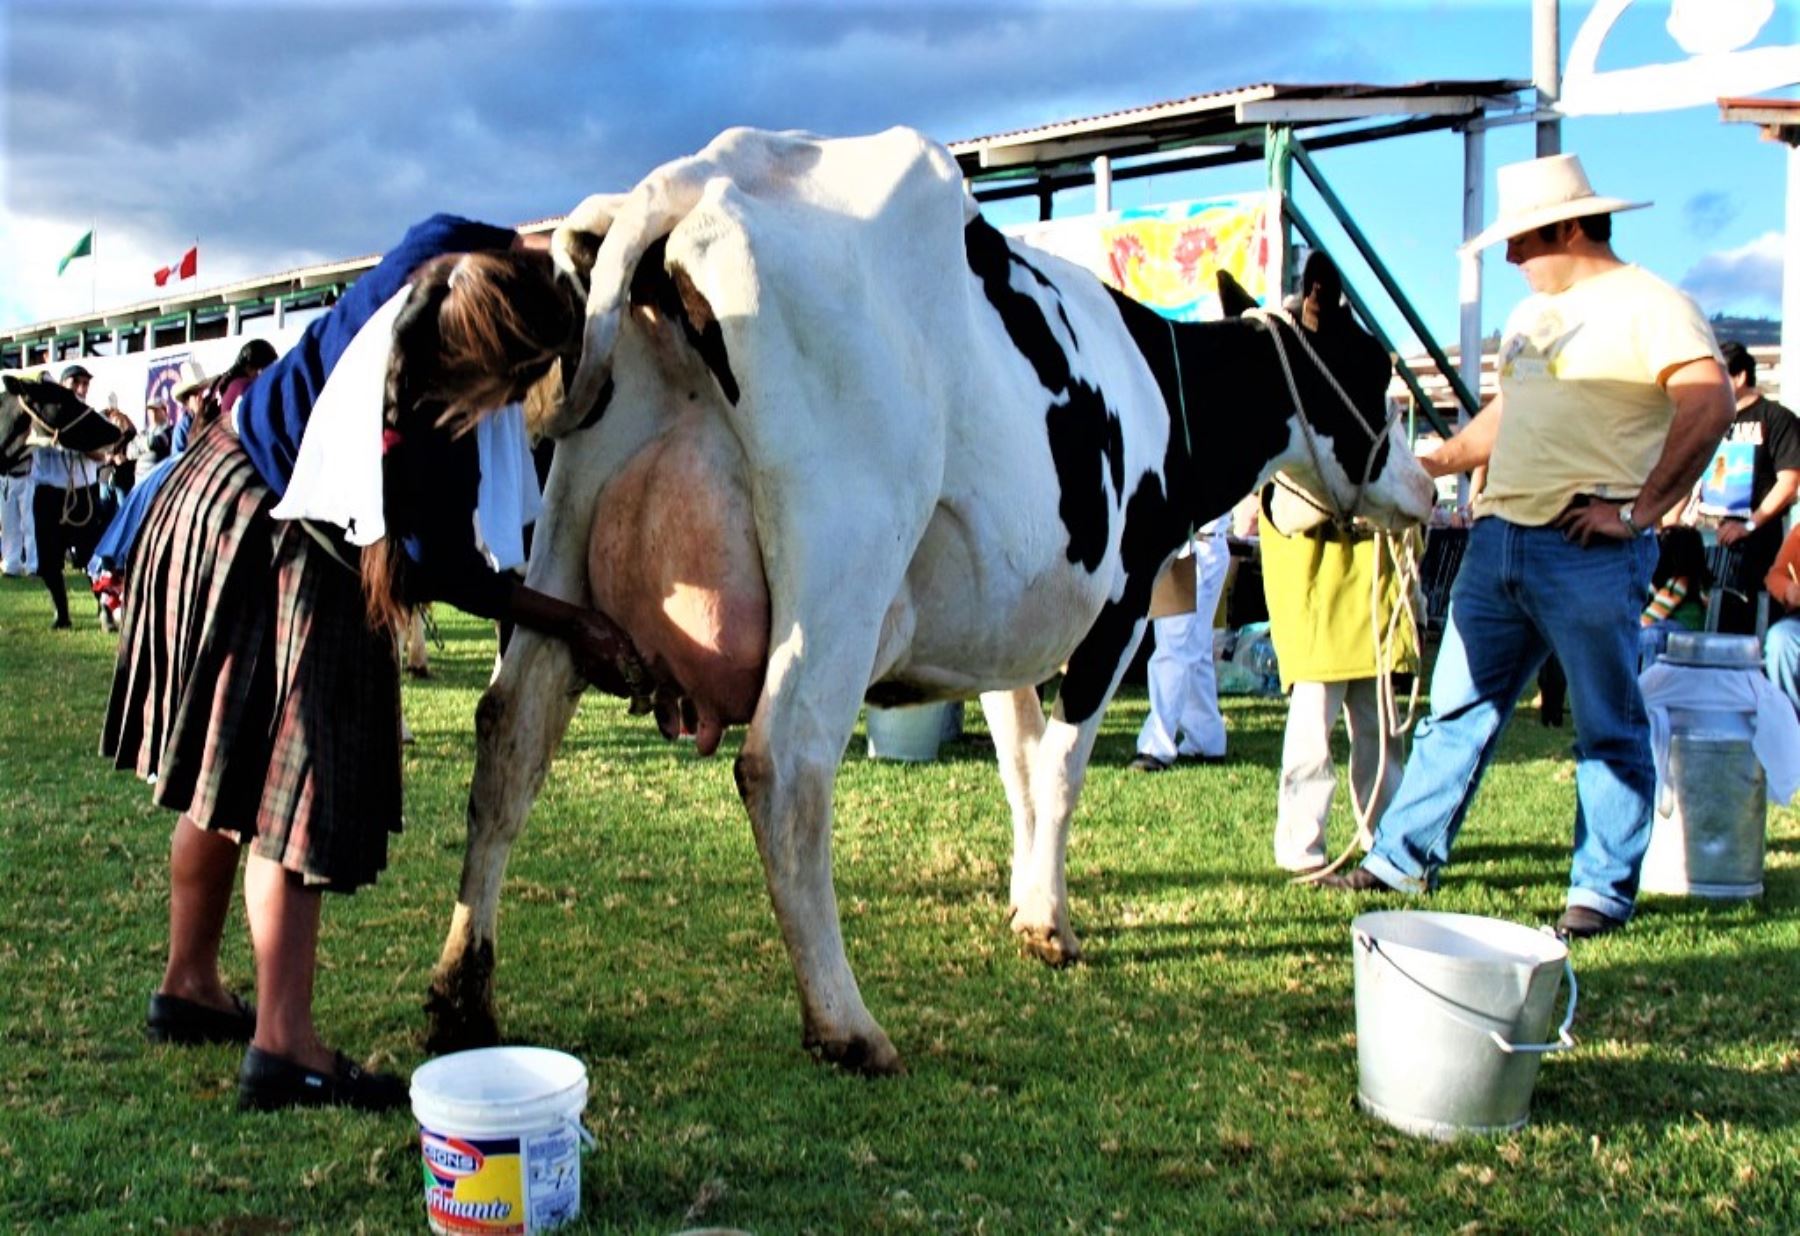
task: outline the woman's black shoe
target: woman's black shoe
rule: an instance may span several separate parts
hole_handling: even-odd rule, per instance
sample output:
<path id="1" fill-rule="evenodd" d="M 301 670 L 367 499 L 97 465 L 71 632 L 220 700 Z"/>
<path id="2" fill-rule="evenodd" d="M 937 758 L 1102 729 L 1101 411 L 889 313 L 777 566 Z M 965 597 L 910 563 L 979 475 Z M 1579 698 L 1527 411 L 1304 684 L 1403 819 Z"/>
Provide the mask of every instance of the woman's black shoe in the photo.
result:
<path id="1" fill-rule="evenodd" d="M 366 1071 L 341 1053 L 336 1054 L 334 1071 L 325 1074 L 252 1046 L 245 1053 L 239 1076 L 238 1103 L 239 1110 L 271 1111 L 293 1107 L 342 1106 L 364 1111 L 381 1112 L 406 1106 L 409 1101 L 407 1083 L 396 1075 Z"/>
<path id="2" fill-rule="evenodd" d="M 220 1010 L 172 995 L 153 993 L 149 999 L 145 1035 L 151 1042 L 184 1045 L 231 1042 L 248 1043 L 253 1036 L 256 1023 L 255 1008 L 234 994 L 232 1010 Z"/>

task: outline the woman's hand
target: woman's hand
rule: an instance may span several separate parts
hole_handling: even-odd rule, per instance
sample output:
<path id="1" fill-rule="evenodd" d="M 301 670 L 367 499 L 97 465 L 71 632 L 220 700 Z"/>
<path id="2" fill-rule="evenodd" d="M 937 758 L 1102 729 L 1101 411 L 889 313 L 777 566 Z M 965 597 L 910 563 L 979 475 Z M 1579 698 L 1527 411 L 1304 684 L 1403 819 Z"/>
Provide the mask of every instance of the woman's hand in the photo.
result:
<path id="1" fill-rule="evenodd" d="M 605 615 L 595 610 L 573 609 L 561 633 L 571 652 L 577 669 L 589 683 L 607 693 L 633 699 L 651 695 L 654 685 L 652 676 L 639 657 L 628 636 Z"/>

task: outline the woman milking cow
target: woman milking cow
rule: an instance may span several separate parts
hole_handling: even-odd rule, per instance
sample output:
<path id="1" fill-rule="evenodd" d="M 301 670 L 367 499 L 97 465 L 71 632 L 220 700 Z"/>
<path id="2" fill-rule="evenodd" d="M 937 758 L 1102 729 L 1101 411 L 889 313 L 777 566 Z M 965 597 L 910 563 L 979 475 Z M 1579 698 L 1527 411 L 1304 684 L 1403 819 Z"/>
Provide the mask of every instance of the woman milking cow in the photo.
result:
<path id="1" fill-rule="evenodd" d="M 167 971 L 149 1002 L 147 1032 L 154 1042 L 246 1042 L 237 1100 L 246 1109 L 331 1104 L 381 1111 L 407 1102 L 401 1078 L 365 1070 L 326 1045 L 313 1024 L 312 996 L 323 891 L 349 892 L 373 882 L 386 863 L 388 836 L 401 828 L 400 690 L 394 635 L 414 605 L 437 599 L 479 616 L 510 620 L 566 640 L 587 677 L 604 689 L 635 694 L 642 673 L 628 640 L 604 614 L 562 603 L 495 572 L 478 551 L 473 532 L 479 465 L 472 425 L 524 395 L 579 337 L 580 309 L 556 283 L 544 246 L 510 231 L 439 215 L 416 226 L 244 394 L 234 417 L 214 424 L 172 468 L 133 551 L 120 649 L 101 752 L 154 783 L 154 800 L 181 813 L 171 840 L 171 912 Z M 243 880 L 256 969 L 255 1008 L 223 985 L 217 955 L 241 851 L 248 851 Z"/>

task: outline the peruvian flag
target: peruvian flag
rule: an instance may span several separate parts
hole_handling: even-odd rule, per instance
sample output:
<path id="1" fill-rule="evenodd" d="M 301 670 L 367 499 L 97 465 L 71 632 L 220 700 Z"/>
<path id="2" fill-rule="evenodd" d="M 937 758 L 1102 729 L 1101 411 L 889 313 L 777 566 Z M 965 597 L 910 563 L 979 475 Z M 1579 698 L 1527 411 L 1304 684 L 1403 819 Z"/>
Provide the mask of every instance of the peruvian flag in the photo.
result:
<path id="1" fill-rule="evenodd" d="M 174 265 L 158 269 L 154 274 L 154 279 L 157 286 L 165 286 L 171 278 L 182 281 L 197 275 L 198 250 L 197 244 L 185 252 Z"/>

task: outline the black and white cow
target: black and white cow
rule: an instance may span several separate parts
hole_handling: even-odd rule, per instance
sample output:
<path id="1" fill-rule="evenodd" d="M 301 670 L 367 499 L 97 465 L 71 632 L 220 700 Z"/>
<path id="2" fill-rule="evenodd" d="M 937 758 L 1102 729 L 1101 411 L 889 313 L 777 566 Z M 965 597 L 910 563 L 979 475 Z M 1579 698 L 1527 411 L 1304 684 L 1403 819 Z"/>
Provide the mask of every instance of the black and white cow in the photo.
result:
<path id="1" fill-rule="evenodd" d="M 11 472 L 27 456 L 34 445 L 50 443 L 81 453 L 100 451 L 117 444 L 125 432 L 104 415 L 81 400 L 74 392 L 47 378 L 32 378 L 4 374 L 0 396 L 0 476 Z"/>
<path id="2" fill-rule="evenodd" d="M 1224 512 L 1278 467 L 1330 504 L 1393 526 L 1420 521 L 1433 501 L 1430 482 L 1409 451 L 1384 436 L 1388 356 L 1361 331 L 1308 338 L 1274 318 L 1175 326 L 1070 264 L 1007 239 L 980 218 L 946 149 L 908 129 L 842 141 L 737 129 L 651 175 L 627 197 L 589 199 L 558 233 L 559 262 L 589 286 L 586 346 L 560 414 L 562 431 L 529 575 L 533 588 L 598 603 L 689 696 L 700 752 L 712 751 L 725 725 L 750 723 L 735 770 L 800 989 L 806 1046 L 823 1059 L 875 1073 L 899 1068 L 899 1055 L 867 1009 L 845 956 L 830 867 L 834 775 L 865 699 L 884 704 L 981 696 L 1013 816 L 1012 925 L 1030 951 L 1055 964 L 1077 957 L 1063 878 L 1068 826 L 1102 714 L 1143 632 L 1153 581 L 1197 525 Z M 502 869 L 581 689 L 562 644 L 520 631 L 478 710 L 479 747 L 460 900 L 432 988 L 434 1047 L 491 1039 L 495 922 Z M 1046 719 L 1034 687 L 1067 666 L 1053 714 Z"/>

